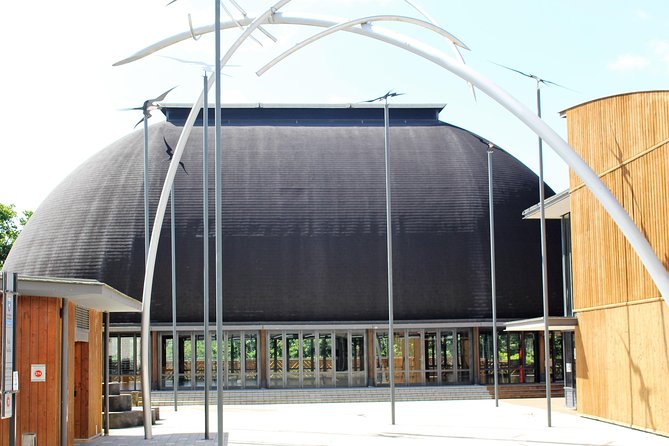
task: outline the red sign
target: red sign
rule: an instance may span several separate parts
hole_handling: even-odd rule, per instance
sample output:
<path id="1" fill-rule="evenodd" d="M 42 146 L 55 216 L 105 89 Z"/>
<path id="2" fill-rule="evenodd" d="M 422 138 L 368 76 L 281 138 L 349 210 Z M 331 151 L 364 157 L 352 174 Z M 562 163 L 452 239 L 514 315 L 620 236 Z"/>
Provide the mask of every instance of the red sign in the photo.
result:
<path id="1" fill-rule="evenodd" d="M 31 382 L 46 382 L 46 364 L 31 364 Z"/>

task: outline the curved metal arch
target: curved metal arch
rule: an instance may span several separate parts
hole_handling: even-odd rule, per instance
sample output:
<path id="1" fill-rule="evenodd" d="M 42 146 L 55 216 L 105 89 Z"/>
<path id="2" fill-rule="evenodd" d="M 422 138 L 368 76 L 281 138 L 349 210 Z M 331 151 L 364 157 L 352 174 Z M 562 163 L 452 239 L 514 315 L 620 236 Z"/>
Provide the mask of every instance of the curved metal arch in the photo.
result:
<path id="1" fill-rule="evenodd" d="M 121 66 L 141 59 L 177 43 L 187 40 L 194 35 L 199 36 L 214 32 L 214 24 L 197 27 L 188 31 L 173 35 L 142 49 L 122 60 L 116 62 L 111 66 Z M 305 14 L 292 16 L 277 12 L 269 19 L 268 23 L 274 24 L 297 25 L 310 26 L 322 28 L 328 28 L 343 22 L 343 18 L 319 15 Z M 414 24 L 429 29 L 447 37 L 450 43 L 457 51 L 457 46 L 470 50 L 467 46 L 454 36 L 442 28 L 431 23 L 410 17 L 387 15 L 389 16 L 373 16 L 380 18 L 377 20 L 396 21 L 401 21 Z M 253 20 L 247 17 L 234 21 L 221 22 L 221 30 L 237 28 L 239 24 L 247 27 Z M 344 31 L 362 35 L 367 35 L 361 28 L 351 28 Z M 389 17 L 402 17 L 407 20 L 397 20 Z M 371 16 L 367 22 L 374 21 Z M 456 51 L 462 62 L 461 55 Z M 388 17 L 383 19 L 380 17 Z"/>
<path id="2" fill-rule="evenodd" d="M 470 67 L 442 55 L 436 50 L 397 39 L 396 34 L 383 30 L 374 30 L 370 24 L 364 24 L 359 28 L 350 28 L 346 30 L 382 41 L 404 49 L 431 61 L 473 84 L 517 117 L 553 148 L 583 181 L 614 220 L 639 256 L 659 290 L 666 303 L 669 303 L 669 275 L 649 244 L 631 218 L 597 175 L 563 139 L 544 122 L 504 90 Z M 185 145 L 203 101 L 203 92 L 193 106 L 182 131 L 166 176 L 154 222 L 146 268 L 143 295 L 142 332 L 148 332 L 150 317 L 150 301 L 157 248 L 160 231 L 171 189 Z M 230 48 L 221 61 L 221 67 L 225 64 L 248 36 L 261 24 L 268 20 L 272 23 L 279 23 L 276 11 L 291 0 L 281 0 L 277 4 L 253 21 L 246 30 Z M 149 343 L 148 336 L 142 335 L 142 371 L 144 411 L 150 413 L 150 380 L 148 368 L 148 357 Z M 332 27 L 338 24 L 321 18 L 297 17 L 291 23 L 325 27 Z M 169 45 L 160 46 L 152 45 L 154 52 Z M 214 80 L 209 79 L 208 90 L 212 85 Z M 190 36 L 188 31 L 184 40 Z"/>
<path id="3" fill-rule="evenodd" d="M 527 108 L 498 86 L 468 66 L 441 55 L 435 50 L 429 51 L 416 45 L 397 40 L 393 33 L 380 30 L 373 30 L 371 25 L 364 25 L 358 33 L 383 41 L 411 52 L 425 58 L 470 82 L 500 104 L 517 117 L 552 147 L 579 176 L 612 217 L 641 259 L 666 302 L 669 298 L 669 276 L 648 242 L 643 236 L 630 217 L 596 174 L 559 135 Z M 150 301 L 157 243 L 163 220 L 170 188 L 175 176 L 181 156 L 203 99 L 202 94 L 193 107 L 185 124 L 168 171 L 155 218 L 145 279 L 143 302 Z M 223 59 L 227 61 L 243 40 L 243 34 L 236 46 L 230 49 Z M 143 371 L 143 379 L 148 382 L 148 371 Z M 148 352 L 148 338 L 147 345 L 143 345 L 143 352 Z M 312 25 L 316 22 L 306 18 L 303 22 L 308 22 Z M 144 364 L 148 364 L 148 360 L 143 358 Z M 210 79 L 209 88 L 214 83 Z"/>
<path id="4" fill-rule="evenodd" d="M 404 16 L 390 15 L 380 15 L 376 16 L 371 16 L 352 20 L 334 25 L 319 33 L 302 41 L 278 56 L 255 73 L 259 76 L 263 74 L 278 62 L 304 47 L 322 38 L 340 31 L 359 25 L 362 27 L 370 26 L 369 24 L 376 21 L 398 21 L 417 25 L 433 31 L 447 38 L 452 43 L 465 49 L 470 50 L 467 46 L 454 36 L 443 29 L 431 23 L 422 20 Z"/>
<path id="5" fill-rule="evenodd" d="M 357 28 L 350 28 L 346 30 L 382 41 L 404 49 L 431 61 L 473 84 L 517 117 L 552 147 L 579 176 L 614 220 L 637 253 L 656 284 L 665 301 L 669 303 L 669 276 L 649 244 L 624 209 L 595 173 L 562 138 L 540 119 L 508 93 L 473 69 L 441 55 L 437 50 L 399 40 L 396 34 L 380 29 L 375 30 L 368 24 Z M 154 228 L 151 238 L 149 258 L 146 269 L 143 296 L 142 330 L 148 329 L 149 319 L 144 313 L 145 307 L 150 316 L 150 299 L 158 240 L 165 212 L 170 189 L 175 177 L 182 154 L 203 100 L 203 94 L 193 106 L 182 131 L 166 176 L 154 222 Z M 279 8 L 274 7 L 255 20 L 222 59 L 223 67 L 239 46 L 257 26 L 264 22 L 298 24 L 325 27 L 332 27 L 338 24 L 322 18 L 292 17 L 290 21 L 273 13 Z M 142 381 L 149 384 L 148 361 L 148 336 L 142 336 Z M 165 44 L 167 40 L 174 40 L 176 36 L 165 40 L 161 45 L 152 45 L 152 51 L 131 60 L 138 59 L 179 41 Z M 145 412 L 148 403 L 150 408 L 150 385 L 145 385 L 147 396 L 143 394 Z M 284 5 L 291 0 L 282 0 L 279 4 Z M 182 40 L 186 40 L 191 35 L 188 31 L 185 36 Z M 208 86 L 209 90 L 214 82 L 210 80 Z"/>
<path id="6" fill-rule="evenodd" d="M 629 215 L 611 192 L 604 184 L 599 177 L 569 144 L 565 141 L 540 118 L 500 87 L 467 65 L 456 63 L 450 58 L 441 56 L 436 52 L 425 52 L 425 50 L 403 42 L 397 42 L 383 30 L 374 31 L 370 24 L 363 24 L 361 28 L 371 36 L 376 34 L 375 38 L 405 49 L 439 65 L 461 78 L 471 83 L 497 102 L 518 118 L 536 134 L 555 150 L 558 155 L 571 167 L 595 196 L 618 226 L 641 260 L 667 304 L 669 304 L 669 275 L 649 243 Z M 259 76 L 281 60 L 303 47 L 335 32 L 329 30 L 342 30 L 347 22 L 332 27 L 307 39 L 281 54 L 258 71 Z"/>
<path id="7" fill-rule="evenodd" d="M 141 336 L 141 354 L 142 358 L 141 371 L 145 435 L 146 439 L 152 439 L 151 424 L 151 391 L 149 367 L 149 353 L 150 313 L 152 289 L 159 238 L 166 209 L 170 194 L 183 152 L 196 118 L 203 103 L 205 91 L 203 91 L 191 109 L 174 151 L 164 182 L 154 221 L 153 231 L 150 238 L 149 251 L 146 263 L 142 299 Z M 241 45 L 258 26 L 266 22 L 270 16 L 292 0 L 279 0 L 276 4 L 252 21 L 246 29 L 231 46 L 221 60 L 221 67 L 223 67 Z M 216 76 L 210 76 L 207 91 L 211 89 Z"/>
<path id="8" fill-rule="evenodd" d="M 436 20 L 421 7 L 417 4 L 410 0 L 404 0 L 407 4 L 413 8 L 427 20 L 437 26 L 441 26 Z M 463 64 L 465 64 L 465 61 L 460 51 L 455 44 L 449 41 L 449 46 L 450 46 L 456 58 Z M 472 83 L 466 82 L 471 92 L 475 102 L 476 102 L 476 93 Z"/>

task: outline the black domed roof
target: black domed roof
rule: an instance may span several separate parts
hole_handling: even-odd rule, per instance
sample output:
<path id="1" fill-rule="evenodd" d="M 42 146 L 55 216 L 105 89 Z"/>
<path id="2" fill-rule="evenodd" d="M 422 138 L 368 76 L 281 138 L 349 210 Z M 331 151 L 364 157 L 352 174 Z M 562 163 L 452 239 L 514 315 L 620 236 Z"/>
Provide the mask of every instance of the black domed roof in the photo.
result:
<path id="1" fill-rule="evenodd" d="M 267 109 L 224 110 L 222 136 L 223 160 L 223 291 L 224 319 L 229 322 L 386 320 L 387 314 L 384 166 L 382 108 L 325 110 Z M 474 134 L 419 114 L 426 109 L 391 111 L 391 129 L 395 318 L 399 320 L 490 319 L 490 277 L 486 144 Z M 28 275 L 96 279 L 141 300 L 144 268 L 143 185 L 143 134 L 139 129 L 90 158 L 55 189 L 34 214 L 7 258 L 6 269 Z M 495 150 L 494 161 L 498 311 L 499 318 L 535 317 L 542 313 L 539 231 L 536 221 L 521 220 L 521 212 L 538 200 L 538 181 L 535 174 L 503 150 Z M 182 159 L 188 174 L 180 169 L 176 179 L 177 288 L 179 321 L 196 322 L 202 320 L 203 258 L 202 187 L 202 123 L 192 133 Z M 168 163 L 163 138 L 174 148 L 183 126 L 184 109 L 167 109 L 169 121 L 149 127 L 150 208 L 152 221 Z M 152 304 L 152 320 L 159 322 L 171 321 L 170 231 L 169 210 L 161 233 Z M 549 225 L 550 295 L 552 314 L 559 312 L 561 298 L 559 226 Z M 209 128 L 210 204 L 210 295 L 212 319 L 214 312 L 214 206 L 213 129 Z M 137 321 L 138 315 L 120 315 L 116 321 Z"/>

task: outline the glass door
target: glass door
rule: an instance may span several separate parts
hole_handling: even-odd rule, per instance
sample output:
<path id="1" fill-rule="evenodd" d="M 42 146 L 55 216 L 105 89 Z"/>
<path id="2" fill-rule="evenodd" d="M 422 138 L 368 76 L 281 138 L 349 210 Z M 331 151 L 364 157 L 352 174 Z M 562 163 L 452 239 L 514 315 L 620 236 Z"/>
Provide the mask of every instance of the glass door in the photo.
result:
<path id="1" fill-rule="evenodd" d="M 442 384 L 453 384 L 457 382 L 454 364 L 454 349 L 455 345 L 454 340 L 454 334 L 452 330 L 441 331 L 440 343 L 441 345 L 441 380 Z"/>
<path id="2" fill-rule="evenodd" d="M 367 385 L 366 367 L 365 366 L 366 361 L 364 344 L 365 346 L 365 338 L 364 334 L 360 333 L 359 334 L 353 333 L 351 337 L 351 355 L 352 359 L 351 370 L 351 386 L 356 386 L 361 387 Z"/>
<path id="3" fill-rule="evenodd" d="M 291 388 L 297 388 L 301 387 L 301 374 L 302 366 L 301 362 L 300 337 L 298 333 L 289 333 L 285 335 L 286 337 L 286 350 L 287 358 L 286 379 L 286 387 Z"/>
<path id="4" fill-rule="evenodd" d="M 244 333 L 245 343 L 245 349 L 244 354 L 245 358 L 244 369 L 244 374 L 245 378 L 244 385 L 246 388 L 253 387 L 258 387 L 258 363 L 257 359 L 258 355 L 257 340 L 257 335 L 254 333 Z"/>
<path id="5" fill-rule="evenodd" d="M 523 333 L 523 348 L 522 350 L 523 366 L 522 382 L 532 383 L 537 382 L 536 363 L 537 363 L 535 354 L 538 350 L 535 348 L 537 340 L 534 333 Z"/>
<path id="6" fill-rule="evenodd" d="M 408 385 L 414 385 L 423 384 L 424 371 L 423 368 L 423 345 L 420 332 L 413 332 L 409 331 L 407 337 L 407 355 L 408 377 Z"/>
<path id="7" fill-rule="evenodd" d="M 394 383 L 397 385 L 402 385 L 406 384 L 405 369 L 406 354 L 405 335 L 405 330 L 395 330 L 394 335 L 393 349 L 394 355 Z"/>
<path id="8" fill-rule="evenodd" d="M 471 338 L 469 329 L 461 329 L 457 331 L 457 359 L 456 363 L 457 367 L 457 382 L 460 384 L 468 384 L 472 382 L 472 372 L 471 368 L 472 364 L 471 358 L 472 354 L 472 346 L 470 340 Z"/>
<path id="9" fill-rule="evenodd" d="M 348 344 L 348 338 L 347 334 L 337 333 L 335 337 L 336 343 L 335 342 L 336 374 L 336 387 L 348 387 L 349 369 Z"/>
<path id="10" fill-rule="evenodd" d="M 268 363 L 269 367 L 269 373 L 268 375 L 270 388 L 284 388 L 284 382 L 283 377 L 284 373 L 283 366 L 284 362 L 283 341 L 283 334 L 280 333 L 276 334 L 270 334 L 269 337 L 268 349 L 269 359 Z"/>
<path id="11" fill-rule="evenodd" d="M 319 333 L 319 387 L 334 387 L 334 377 L 332 367 L 332 337 L 331 333 Z"/>
<path id="12" fill-rule="evenodd" d="M 205 348 L 204 335 L 195 335 L 196 342 L 195 355 L 195 384 L 197 388 L 203 389 L 205 385 Z"/>
<path id="13" fill-rule="evenodd" d="M 437 336 L 435 332 L 426 332 L 424 335 L 425 367 L 425 382 L 429 385 L 437 385 L 439 381 L 438 351 L 439 351 L 438 347 Z"/>
<path id="14" fill-rule="evenodd" d="M 242 352 L 242 348 L 240 334 L 236 333 L 231 333 L 227 335 L 226 348 L 227 346 L 226 360 L 227 364 L 226 377 L 227 388 L 241 388 L 242 386 L 241 358 Z"/>
<path id="15" fill-rule="evenodd" d="M 316 338 L 314 333 L 304 333 L 302 337 L 302 353 L 303 387 L 316 387 L 316 372 L 318 368 L 317 363 L 317 355 Z"/>
<path id="16" fill-rule="evenodd" d="M 194 373 L 193 360 L 193 342 L 191 334 L 182 334 L 178 335 L 178 357 L 179 361 L 178 366 L 178 375 L 177 380 L 179 388 L 189 389 L 193 388 Z"/>

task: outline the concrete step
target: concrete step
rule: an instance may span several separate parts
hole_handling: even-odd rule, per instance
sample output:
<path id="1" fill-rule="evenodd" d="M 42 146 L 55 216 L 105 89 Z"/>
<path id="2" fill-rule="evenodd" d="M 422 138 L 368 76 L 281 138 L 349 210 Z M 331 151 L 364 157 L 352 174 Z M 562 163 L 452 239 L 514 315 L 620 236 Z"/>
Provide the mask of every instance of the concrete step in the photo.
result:
<path id="1" fill-rule="evenodd" d="M 132 427 L 143 426 L 144 422 L 143 413 L 141 409 L 135 409 L 130 411 L 114 412 L 109 412 L 109 429 L 120 429 Z M 159 408 L 152 408 L 152 424 L 156 424 L 156 420 L 159 420 Z M 104 413 L 103 418 L 104 420 Z"/>
<path id="2" fill-rule="evenodd" d="M 362 387 L 360 388 L 279 389 L 258 389 L 224 390 L 224 404 L 229 405 L 258 404 L 296 404 L 330 402 L 371 402 L 386 401 L 389 397 L 389 387 Z M 395 388 L 396 401 L 464 400 L 469 399 L 494 399 L 494 387 L 485 385 L 464 385 L 462 386 L 437 386 L 409 387 L 399 386 Z M 535 398 L 545 396 L 545 384 L 512 384 L 514 385 L 499 385 L 500 398 L 506 399 L 523 398 Z M 192 391 L 178 391 L 178 405 L 204 405 L 204 391 L 200 390 Z M 153 391 L 151 402 L 154 406 L 168 406 L 174 403 L 174 391 Z M 551 385 L 551 394 L 556 397 L 564 395 L 562 383 Z M 216 404 L 217 392 L 212 390 L 209 397 L 209 404 Z"/>
<path id="3" fill-rule="evenodd" d="M 115 412 L 132 411 L 132 398 L 131 394 L 123 394 L 121 395 L 110 395 L 109 400 L 109 408 L 110 412 Z M 104 403 L 104 397 L 103 399 L 103 405 Z"/>
<path id="4" fill-rule="evenodd" d="M 118 382 L 110 382 L 109 385 L 109 394 L 112 395 L 120 395 L 120 383 Z M 104 382 L 102 385 L 102 393 L 104 396 Z"/>

